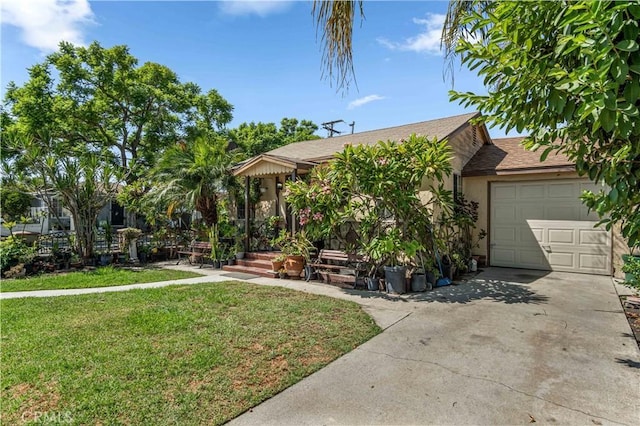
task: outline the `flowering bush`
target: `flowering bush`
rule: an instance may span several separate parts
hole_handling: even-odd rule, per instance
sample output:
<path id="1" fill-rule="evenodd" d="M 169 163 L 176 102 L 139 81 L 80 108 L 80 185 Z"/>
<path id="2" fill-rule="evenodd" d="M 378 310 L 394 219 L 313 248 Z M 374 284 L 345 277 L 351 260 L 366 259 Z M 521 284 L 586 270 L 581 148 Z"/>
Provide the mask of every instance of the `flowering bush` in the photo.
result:
<path id="1" fill-rule="evenodd" d="M 444 190 L 442 185 L 425 184 L 428 182 L 440 182 L 451 173 L 450 159 L 451 151 L 446 141 L 439 141 L 413 135 L 403 142 L 380 142 L 375 145 L 345 145 L 344 151 L 336 155 L 335 159 L 326 165 L 313 169 L 309 181 L 287 182 L 287 201 L 292 206 L 309 237 L 316 239 L 332 236 L 339 237 L 339 227 L 349 222 L 357 222 L 359 243 L 366 255 L 373 247 L 378 253 L 380 248 L 389 246 L 374 243 L 388 239 L 390 234 L 402 242 L 402 247 L 418 247 L 428 252 L 433 245 L 433 204 L 437 204 L 440 211 L 450 211 L 452 207 L 451 191 Z M 376 256 L 382 263 L 395 262 L 404 256 L 395 245 L 391 252 Z M 422 189 L 431 192 L 430 204 L 424 204 L 417 192 Z M 406 250 L 404 257 L 409 257 L 416 250 Z M 348 241 L 341 241 L 347 247 Z"/>

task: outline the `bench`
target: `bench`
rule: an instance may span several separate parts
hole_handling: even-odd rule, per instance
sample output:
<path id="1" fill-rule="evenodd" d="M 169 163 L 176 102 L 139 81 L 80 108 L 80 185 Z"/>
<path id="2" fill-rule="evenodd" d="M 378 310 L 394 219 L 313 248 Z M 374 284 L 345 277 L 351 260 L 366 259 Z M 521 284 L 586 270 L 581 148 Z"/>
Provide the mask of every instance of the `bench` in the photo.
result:
<path id="1" fill-rule="evenodd" d="M 180 255 L 186 255 L 188 260 L 189 264 L 193 264 L 199 261 L 199 268 L 202 268 L 204 261 L 205 256 L 209 256 L 211 254 L 211 250 L 212 246 L 209 242 L 201 242 L 195 241 L 190 245 L 188 249 L 184 250 L 177 250 L 177 261 L 176 265 L 178 265 L 182 259 Z"/>
<path id="2" fill-rule="evenodd" d="M 322 280 L 327 283 L 340 284 L 353 284 L 353 288 L 356 287 L 360 273 L 364 271 L 365 261 L 363 256 L 355 254 L 350 254 L 337 250 L 323 250 L 319 252 L 317 259 L 309 264 L 312 273 L 316 273 L 321 276 Z M 310 280 L 311 274 L 307 274 L 306 281 Z"/>

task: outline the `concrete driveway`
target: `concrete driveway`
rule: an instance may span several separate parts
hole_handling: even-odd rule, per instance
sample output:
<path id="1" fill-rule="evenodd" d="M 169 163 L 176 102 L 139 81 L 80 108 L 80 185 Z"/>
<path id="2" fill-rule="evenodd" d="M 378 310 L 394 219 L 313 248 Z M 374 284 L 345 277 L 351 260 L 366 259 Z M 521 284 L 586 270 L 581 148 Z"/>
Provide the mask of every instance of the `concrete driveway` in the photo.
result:
<path id="1" fill-rule="evenodd" d="M 418 295 L 406 295 L 398 298 L 364 292 L 344 294 L 345 298 L 360 297 L 363 305 L 380 313 L 386 309 L 399 319 L 378 336 L 309 377 L 232 421 L 233 425 L 292 424 L 526 424 L 530 423 L 595 425 L 608 424 L 640 425 L 640 353 L 624 316 L 611 277 L 490 268 L 468 282 Z"/>

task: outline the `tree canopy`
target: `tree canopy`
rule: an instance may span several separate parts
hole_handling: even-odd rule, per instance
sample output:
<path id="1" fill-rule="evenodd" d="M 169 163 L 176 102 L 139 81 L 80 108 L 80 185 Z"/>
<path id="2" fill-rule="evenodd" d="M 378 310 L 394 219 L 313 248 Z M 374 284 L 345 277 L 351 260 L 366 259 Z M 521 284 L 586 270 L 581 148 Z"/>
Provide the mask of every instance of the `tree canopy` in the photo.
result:
<path id="1" fill-rule="evenodd" d="M 599 213 L 608 228 L 618 222 L 631 248 L 640 245 L 640 56 L 639 34 L 640 6 L 637 2 L 593 2 L 589 1 L 559 2 L 536 1 L 528 2 L 496 2 L 477 1 L 468 3 L 452 2 L 448 18 L 451 34 L 445 38 L 447 49 L 460 57 L 462 63 L 483 78 L 488 94 L 451 92 L 451 98 L 481 111 L 486 121 L 508 130 L 515 129 L 530 135 L 525 141 L 526 149 L 541 150 L 541 162 L 553 152 L 562 152 L 575 162 L 578 174 L 605 185 L 601 193 L 584 193 L 583 198 L 588 207 Z"/>
<path id="2" fill-rule="evenodd" d="M 231 121 L 233 107 L 213 89 L 204 95 L 198 86 L 192 83 L 182 83 L 174 72 L 165 66 L 149 62 L 140 65 L 126 46 L 103 47 L 96 42 L 85 48 L 62 42 L 59 50 L 29 69 L 29 80 L 21 87 L 10 82 L 7 90 L 3 122 L 7 122 L 21 133 L 33 135 L 45 129 L 53 139 L 72 144 L 78 143 L 93 146 L 96 150 L 112 151 L 117 154 L 120 167 L 130 172 L 126 180 L 131 183 L 143 170 L 153 164 L 156 155 L 182 137 L 220 130 Z"/>
<path id="3" fill-rule="evenodd" d="M 313 133 L 318 130 L 318 126 L 311 121 L 307 120 L 299 120 L 295 118 L 283 118 L 280 123 L 280 128 L 274 123 L 264 123 L 260 122 L 242 123 L 236 128 L 229 131 L 229 138 L 236 143 L 245 157 L 252 157 L 290 143 L 321 138 Z"/>

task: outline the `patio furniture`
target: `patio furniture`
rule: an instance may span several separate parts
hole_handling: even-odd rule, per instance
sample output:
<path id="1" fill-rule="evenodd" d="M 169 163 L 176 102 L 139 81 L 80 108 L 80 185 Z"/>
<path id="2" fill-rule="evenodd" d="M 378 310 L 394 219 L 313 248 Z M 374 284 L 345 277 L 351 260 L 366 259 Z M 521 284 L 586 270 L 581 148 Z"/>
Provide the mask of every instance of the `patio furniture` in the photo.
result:
<path id="1" fill-rule="evenodd" d="M 199 269 L 203 266 L 205 257 L 211 255 L 211 243 L 207 242 L 202 242 L 194 241 L 187 250 L 181 250 L 177 251 L 178 260 L 176 264 L 177 266 L 184 257 L 180 257 L 185 255 L 190 265 L 199 262 Z"/>
<path id="2" fill-rule="evenodd" d="M 325 283 L 340 284 L 353 284 L 353 288 L 355 288 L 362 273 L 365 269 L 365 261 L 364 257 L 360 255 L 347 253 L 337 250 L 321 250 L 316 260 L 308 265 L 312 268 L 312 272 L 316 272 L 322 279 Z M 307 281 L 309 281 L 310 273 L 307 277 Z"/>

